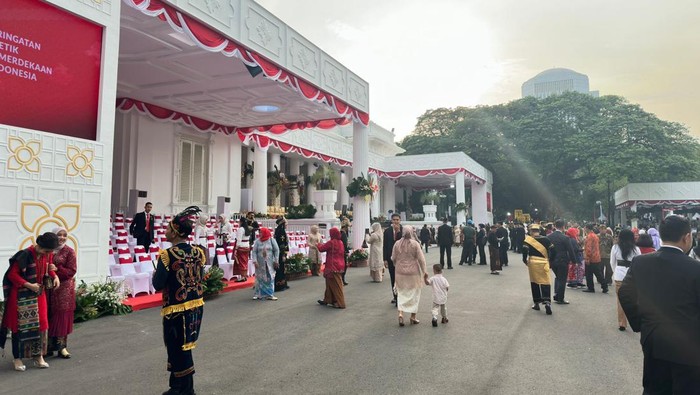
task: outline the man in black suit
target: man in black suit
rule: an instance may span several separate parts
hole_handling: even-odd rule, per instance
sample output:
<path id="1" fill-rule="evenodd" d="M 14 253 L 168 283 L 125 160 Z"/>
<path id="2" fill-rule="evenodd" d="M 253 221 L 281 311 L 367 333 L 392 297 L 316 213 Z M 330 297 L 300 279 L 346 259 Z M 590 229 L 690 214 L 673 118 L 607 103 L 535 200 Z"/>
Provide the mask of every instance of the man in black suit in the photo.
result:
<path id="1" fill-rule="evenodd" d="M 562 304 L 569 304 L 569 302 L 564 298 L 565 294 L 569 262 L 574 262 L 576 254 L 568 238 L 563 232 L 566 222 L 561 219 L 555 220 L 555 230 L 547 236 L 552 241 L 554 252 L 554 259 L 550 262 L 550 266 L 555 275 L 554 290 L 554 297 L 555 303 Z"/>
<path id="2" fill-rule="evenodd" d="M 419 238 L 420 238 L 421 243 L 424 247 L 425 249 L 425 253 L 428 253 L 428 250 L 430 242 L 430 231 L 427 226 L 425 223 L 421 229 Z"/>
<path id="3" fill-rule="evenodd" d="M 393 295 L 392 303 L 396 304 L 396 293 L 394 293 L 395 277 L 395 267 L 393 261 L 391 260 L 394 244 L 402 238 L 401 216 L 397 213 L 393 213 L 391 216 L 391 226 L 384 230 L 383 241 L 383 255 L 384 265 L 388 270 L 390 275 L 392 295 Z"/>
<path id="4" fill-rule="evenodd" d="M 634 257 L 618 294 L 619 300 L 633 330 L 641 333 L 641 344 L 644 357 L 643 378 L 644 394 L 700 394 L 700 264 L 687 255 L 692 246 L 691 228 L 688 219 L 672 214 L 663 220 L 659 228 L 662 244 L 658 252 Z"/>
<path id="5" fill-rule="evenodd" d="M 499 220 L 498 227 L 496 231 L 496 235 L 498 239 L 499 243 L 498 251 L 501 267 L 508 266 L 508 261 L 509 239 L 509 233 L 503 222 Z"/>
<path id="6" fill-rule="evenodd" d="M 152 209 L 152 202 L 147 202 L 144 207 L 144 211 L 136 214 L 129 228 L 130 234 L 137 240 L 137 244 L 144 246 L 147 252 L 154 238 L 154 216 L 150 213 Z"/>
<path id="7" fill-rule="evenodd" d="M 451 254 L 451 248 L 454 241 L 453 233 L 452 228 L 447 222 L 448 222 L 447 218 L 443 218 L 443 225 L 440 226 L 437 231 L 437 242 L 439 246 L 440 252 L 440 265 L 444 268 L 444 261 L 445 253 L 447 256 L 447 261 L 448 269 L 452 269 Z"/>

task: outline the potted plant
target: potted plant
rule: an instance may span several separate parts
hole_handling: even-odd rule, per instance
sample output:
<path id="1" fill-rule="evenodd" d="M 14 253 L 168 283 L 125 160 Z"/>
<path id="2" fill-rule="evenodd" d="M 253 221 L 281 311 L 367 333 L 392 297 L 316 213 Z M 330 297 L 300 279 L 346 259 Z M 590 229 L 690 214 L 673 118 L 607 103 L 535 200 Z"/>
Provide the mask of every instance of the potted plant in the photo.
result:
<path id="1" fill-rule="evenodd" d="M 337 184 L 337 174 L 329 165 L 320 165 L 312 177 L 311 181 L 317 189 L 313 194 L 313 198 L 317 211 L 314 218 L 321 219 L 333 219 L 336 217 L 334 207 L 337 200 L 337 190 L 335 189 Z"/>
<path id="2" fill-rule="evenodd" d="M 348 193 L 351 198 L 357 196 L 364 197 L 368 201 L 372 199 L 374 195 L 379 189 L 378 185 L 374 181 L 374 180 L 368 177 L 365 177 L 362 172 L 361 175 L 357 177 L 353 178 L 346 188 Z"/>
<path id="3" fill-rule="evenodd" d="M 275 206 L 279 206 L 279 199 L 282 191 L 286 189 L 289 184 L 289 182 L 284 173 L 280 172 L 280 171 L 275 164 L 273 171 L 268 172 L 268 176 L 269 188 L 270 193 Z"/>
<path id="4" fill-rule="evenodd" d="M 455 212 L 466 212 L 467 208 L 467 207 L 466 203 L 460 202 L 455 205 Z"/>
<path id="5" fill-rule="evenodd" d="M 313 218 L 317 210 L 313 205 L 309 204 L 301 204 L 296 206 L 292 206 L 287 209 L 287 219 L 294 219 Z"/>
<path id="6" fill-rule="evenodd" d="M 204 297 L 210 297 L 219 293 L 225 286 L 223 278 L 223 270 L 218 267 L 213 266 L 204 274 L 203 281 Z"/>
<path id="7" fill-rule="evenodd" d="M 431 190 L 431 191 L 424 193 L 421 199 L 423 203 L 424 220 L 430 222 L 437 222 L 436 214 L 437 210 L 437 206 L 436 204 L 441 198 L 439 193 L 435 190 Z"/>
<path id="8" fill-rule="evenodd" d="M 347 259 L 349 264 L 355 267 L 368 267 L 368 260 L 369 256 L 367 252 L 363 249 L 354 249 Z"/>
<path id="9" fill-rule="evenodd" d="M 309 270 L 309 260 L 303 253 L 299 253 L 288 256 L 285 265 L 285 278 L 289 281 L 308 276 Z"/>

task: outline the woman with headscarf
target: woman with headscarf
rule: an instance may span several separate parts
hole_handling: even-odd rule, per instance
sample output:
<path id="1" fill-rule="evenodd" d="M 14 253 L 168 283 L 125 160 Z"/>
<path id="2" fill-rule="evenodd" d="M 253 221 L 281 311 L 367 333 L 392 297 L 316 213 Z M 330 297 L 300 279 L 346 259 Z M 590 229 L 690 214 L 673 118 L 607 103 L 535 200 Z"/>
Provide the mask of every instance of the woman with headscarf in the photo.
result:
<path id="1" fill-rule="evenodd" d="M 403 226 L 403 237 L 394 245 L 391 258 L 395 266 L 395 285 L 397 297 L 398 318 L 400 326 L 404 326 L 404 322 L 403 313 L 411 313 L 410 320 L 410 324 L 418 324 L 419 320 L 416 319 L 422 286 L 427 282 L 428 276 L 425 259 L 419 242 L 415 240 L 413 226 Z"/>
<path id="2" fill-rule="evenodd" d="M 239 221 L 239 228 L 237 229 L 236 240 L 236 244 L 233 257 L 234 259 L 233 274 L 241 276 L 241 281 L 246 281 L 248 273 L 248 264 L 250 257 L 250 236 L 253 230 L 249 222 L 245 217 L 241 217 Z"/>
<path id="3" fill-rule="evenodd" d="M 571 288 L 584 288 L 585 286 L 583 282 L 585 275 L 585 268 L 583 264 L 583 250 L 581 242 L 580 244 L 579 232 L 579 228 L 575 227 L 570 227 L 565 233 L 569 238 L 569 240 L 576 255 L 576 261 L 570 263 L 567 278 L 567 286 Z"/>
<path id="4" fill-rule="evenodd" d="M 57 289 L 60 284 L 60 280 L 51 266 L 53 262 L 53 252 L 58 246 L 58 238 L 55 233 L 47 232 L 37 237 L 36 244 L 18 252 L 10 259 L 10 265 L 3 279 L 3 289 L 5 301 L 5 307 L 0 328 L 0 348 L 4 349 L 8 330 L 12 333 L 12 350 L 14 358 L 14 370 L 19 371 L 26 371 L 26 366 L 22 363 L 22 358 L 34 358 L 34 366 L 41 368 L 48 368 L 49 364 L 44 361 L 43 356 L 47 351 L 47 332 L 49 328 L 47 304 L 45 285 L 50 285 Z"/>
<path id="5" fill-rule="evenodd" d="M 215 231 L 216 243 L 216 248 L 222 248 L 225 250 L 228 244 L 230 238 L 232 234 L 232 229 L 229 223 L 226 215 L 220 214 L 217 218 L 217 222 Z M 217 264 L 222 263 L 229 263 L 227 262 L 218 262 L 218 254 L 216 257 Z"/>
<path id="6" fill-rule="evenodd" d="M 287 257 L 289 250 L 289 243 L 286 231 L 286 226 L 287 222 L 285 217 L 279 217 L 276 221 L 277 226 L 274 233 L 274 238 L 277 243 L 279 250 L 279 259 L 278 268 L 275 280 L 275 292 L 280 292 L 290 288 L 287 283 L 285 272 L 285 268 Z"/>
<path id="7" fill-rule="evenodd" d="M 340 234 L 341 240 L 344 246 L 344 263 L 345 261 L 344 268 L 342 274 L 342 281 L 344 286 L 350 285 L 346 280 L 347 269 L 349 265 L 347 260 L 350 249 L 349 240 L 349 221 L 346 217 L 340 229 Z"/>
<path id="8" fill-rule="evenodd" d="M 370 276 L 373 282 L 382 282 L 384 269 L 383 262 L 383 232 L 380 224 L 376 222 L 371 225 L 371 233 L 365 235 L 365 240 L 369 247 L 369 260 Z"/>
<path id="9" fill-rule="evenodd" d="M 326 252 L 325 266 L 323 275 L 324 275 L 326 286 L 323 300 L 318 300 L 318 304 L 343 309 L 346 307 L 344 297 L 342 276 L 345 269 L 345 247 L 341 239 L 341 231 L 336 227 L 332 227 L 329 232 L 330 238 L 328 242 L 318 245 L 319 252 Z"/>
<path id="10" fill-rule="evenodd" d="M 153 275 L 152 284 L 156 291 L 162 291 L 162 307 L 161 311 L 164 341 L 167 352 L 167 368 L 170 373 L 169 384 L 170 388 L 165 394 L 194 394 L 193 376 L 195 372 L 191 349 L 195 349 L 200 331 L 203 314 L 203 281 L 206 258 L 203 247 L 188 244 L 188 238 L 194 229 L 194 224 L 190 217 L 198 214 L 201 210 L 196 206 L 189 206 L 170 221 L 165 233 L 166 238 L 173 246 L 160 251 L 156 269 Z"/>
<path id="11" fill-rule="evenodd" d="M 319 276 L 319 274 L 321 263 L 321 256 L 320 252 L 317 247 L 320 242 L 321 244 L 321 236 L 319 232 L 319 227 L 316 225 L 311 225 L 310 232 L 307 238 L 307 242 L 309 250 L 308 255 L 311 265 L 310 269 L 313 276 Z"/>
<path id="12" fill-rule="evenodd" d="M 208 218 L 205 216 L 200 216 L 197 221 L 197 224 L 194 233 L 195 244 L 205 247 L 205 251 L 207 248 L 207 239 L 208 233 L 207 224 Z"/>
<path id="13" fill-rule="evenodd" d="M 72 332 L 75 307 L 75 288 L 74 277 L 77 271 L 76 255 L 75 250 L 66 244 L 67 236 L 67 228 L 59 227 L 52 231 L 58 236 L 58 249 L 54 251 L 53 265 L 49 265 L 55 271 L 61 283 L 61 287 L 47 291 L 49 327 L 49 356 L 56 350 L 61 358 L 67 359 L 71 357 L 67 349 L 67 336 Z"/>
<path id="14" fill-rule="evenodd" d="M 259 236 L 254 243 L 252 250 L 252 256 L 255 263 L 256 273 L 255 277 L 254 300 L 260 300 L 264 299 L 271 300 L 279 300 L 274 296 L 275 288 L 275 282 L 276 272 L 279 267 L 279 257 L 280 251 L 276 242 L 268 228 L 262 227 L 259 231 Z"/>
<path id="15" fill-rule="evenodd" d="M 659 233 L 657 229 L 653 227 L 649 229 L 647 233 L 651 236 L 653 243 L 653 248 L 657 251 L 660 249 L 661 245 L 661 239 Z"/>
<path id="16" fill-rule="evenodd" d="M 613 245 L 610 255 L 610 264 L 613 269 L 613 279 L 616 289 L 617 294 L 626 275 L 632 260 L 636 256 L 642 254 L 639 248 L 635 245 L 634 234 L 630 229 L 622 229 L 619 234 L 617 244 Z M 627 321 L 626 316 L 621 306 L 618 298 L 616 298 L 617 302 L 617 312 L 619 331 L 625 331 L 627 326 Z"/>

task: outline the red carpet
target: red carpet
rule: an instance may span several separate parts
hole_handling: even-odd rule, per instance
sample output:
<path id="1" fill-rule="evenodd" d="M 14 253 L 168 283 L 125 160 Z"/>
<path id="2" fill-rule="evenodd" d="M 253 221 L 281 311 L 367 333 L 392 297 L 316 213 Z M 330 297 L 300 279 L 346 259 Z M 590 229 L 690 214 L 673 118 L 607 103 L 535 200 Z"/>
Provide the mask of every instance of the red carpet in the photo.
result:
<path id="1" fill-rule="evenodd" d="M 155 294 L 140 294 L 140 296 L 132 297 L 127 298 L 123 303 L 125 305 L 132 306 L 133 311 L 162 306 L 162 297 L 160 293 Z M 225 282 L 224 288 L 221 293 L 229 292 L 240 289 L 251 288 L 254 286 L 255 277 L 250 277 L 246 282 L 237 282 L 233 281 Z"/>

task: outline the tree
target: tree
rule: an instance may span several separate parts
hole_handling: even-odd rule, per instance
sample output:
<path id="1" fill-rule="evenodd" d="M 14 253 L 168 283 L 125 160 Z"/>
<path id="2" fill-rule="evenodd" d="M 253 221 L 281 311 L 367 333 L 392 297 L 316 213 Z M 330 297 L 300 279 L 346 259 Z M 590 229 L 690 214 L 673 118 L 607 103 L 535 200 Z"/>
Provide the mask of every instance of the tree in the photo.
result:
<path id="1" fill-rule="evenodd" d="M 408 155 L 456 151 L 463 151 L 493 173 L 494 209 L 501 211 L 511 211 L 516 208 L 539 207 L 541 217 L 570 216 L 589 218 L 596 200 L 607 201 L 608 184 L 615 190 L 630 182 L 689 181 L 700 179 L 700 145 L 682 124 L 665 121 L 618 96 L 593 97 L 572 92 L 543 99 L 525 98 L 501 105 L 429 110 L 419 118 L 415 130 L 400 143 Z"/>

